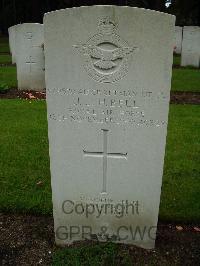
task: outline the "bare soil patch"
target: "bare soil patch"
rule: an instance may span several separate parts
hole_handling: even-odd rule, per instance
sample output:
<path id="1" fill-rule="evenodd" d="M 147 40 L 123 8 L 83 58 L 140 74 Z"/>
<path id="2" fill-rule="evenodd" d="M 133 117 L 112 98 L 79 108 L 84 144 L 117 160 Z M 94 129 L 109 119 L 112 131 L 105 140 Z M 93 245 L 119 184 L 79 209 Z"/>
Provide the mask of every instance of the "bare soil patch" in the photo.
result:
<path id="1" fill-rule="evenodd" d="M 22 99 L 37 100 L 42 99 L 46 99 L 46 93 L 44 92 L 39 91 L 23 90 L 18 90 L 17 88 L 13 88 L 3 93 L 0 93 L 0 99 L 15 99 L 17 98 Z"/>
<path id="2" fill-rule="evenodd" d="M 56 248 L 54 244 L 53 221 L 53 217 L 7 214 L 0 214 L 0 265 L 51 265 L 52 255 Z M 119 259 L 123 254 L 124 249 L 128 252 L 134 265 L 149 265 L 150 261 L 155 263 L 151 265 L 199 265 L 200 257 L 200 227 L 197 225 L 176 225 L 159 223 L 157 235 L 156 246 L 155 250 L 146 250 L 130 245 L 120 245 L 120 250 Z M 84 242 L 78 242 L 71 246 L 78 248 L 84 245 L 92 245 L 96 242 L 86 241 Z M 121 265 L 119 260 L 119 265 Z"/>
<path id="3" fill-rule="evenodd" d="M 41 99 L 46 99 L 46 93 L 44 92 L 39 91 L 23 90 L 19 90 L 16 88 L 12 88 L 4 93 L 0 93 L 0 99 L 13 99 L 17 98 L 22 99 L 36 100 Z M 179 104 L 200 104 L 200 93 L 198 92 L 171 92 L 170 101 L 170 103 Z"/>
<path id="4" fill-rule="evenodd" d="M 200 104 L 200 93 L 198 92 L 171 92 L 170 99 L 170 103 L 179 104 Z"/>

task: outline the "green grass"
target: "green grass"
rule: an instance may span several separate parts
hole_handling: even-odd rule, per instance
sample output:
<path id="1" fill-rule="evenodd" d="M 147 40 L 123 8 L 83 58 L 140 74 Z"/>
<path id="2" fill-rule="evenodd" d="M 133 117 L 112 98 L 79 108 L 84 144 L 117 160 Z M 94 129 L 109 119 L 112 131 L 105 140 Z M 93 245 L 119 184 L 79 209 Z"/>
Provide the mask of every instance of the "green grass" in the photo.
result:
<path id="1" fill-rule="evenodd" d="M 176 68 L 173 69 L 172 78 L 172 91 L 185 91 L 196 92 L 200 92 L 200 70 L 193 67 L 192 68 L 188 66 L 189 67 L 180 68 L 176 69 Z M 179 55 L 174 55 L 173 60 L 173 64 L 176 65 L 180 65 L 181 60 L 181 56 Z"/>
<path id="2" fill-rule="evenodd" d="M 179 55 L 174 55 L 173 58 L 173 64 L 176 65 L 180 65 L 181 60 L 181 56 Z"/>
<path id="3" fill-rule="evenodd" d="M 9 53 L 10 52 L 9 48 L 8 39 L 7 37 L 1 37 L 0 40 L 0 53 L 3 53 L 1 52 L 6 53 L 4 52 Z"/>
<path id="4" fill-rule="evenodd" d="M 164 220 L 184 222 L 193 222 L 197 221 L 200 222 L 200 155 L 200 106 L 188 105 L 187 106 L 181 105 L 171 105 L 169 118 L 169 122 L 164 171 L 163 183 L 161 199 L 160 214 L 160 219 Z"/>
<path id="5" fill-rule="evenodd" d="M 1 180 L 0 189 L 0 210 L 10 212 L 19 212 L 39 214 L 51 214 L 52 210 L 50 181 L 47 130 L 46 110 L 45 101 L 7 100 L 0 100 L 0 123 L 1 127 L 0 134 L 0 176 Z M 200 221 L 200 179 L 200 107 L 191 105 L 170 105 L 170 111 L 167 144 L 164 173 L 163 185 L 160 210 L 160 219 L 165 220 L 185 222 L 195 222 Z M 42 185 L 37 185 L 38 181 L 42 181 Z"/>
<path id="6" fill-rule="evenodd" d="M 200 92 L 200 70 L 198 69 L 194 69 L 181 68 L 177 69 L 173 69 L 172 82 L 172 91 L 187 91 L 196 92 Z"/>
<path id="7" fill-rule="evenodd" d="M 17 82 L 16 71 L 16 67 L 12 66 L 7 66 L 5 67 L 0 67 L 0 85 L 2 84 L 6 84 L 10 87 L 17 87 Z"/>
<path id="8" fill-rule="evenodd" d="M 0 136 L 0 178 L 1 182 L 0 187 L 0 209 L 5 211 L 14 212 L 50 214 L 52 210 L 51 199 L 50 177 L 49 166 L 47 130 L 46 111 L 45 101 L 37 101 L 31 102 L 24 100 L 0 100 L 0 123 L 1 127 Z M 42 181 L 42 185 L 37 185 L 38 181 Z"/>
<path id="9" fill-rule="evenodd" d="M 132 265 L 131 261 L 132 261 L 130 256 L 128 250 L 122 250 L 122 248 L 118 245 L 110 243 L 105 243 L 107 244 L 95 244 L 79 247 L 75 247 L 63 249 L 57 249 L 54 254 L 53 256 L 53 260 L 52 265 L 56 266 L 67 265 L 71 266 L 75 265 L 80 266 L 78 265 L 85 266 L 90 266 L 113 265 Z"/>
<path id="10" fill-rule="evenodd" d="M 0 64 L 9 63 L 11 63 L 12 62 L 11 55 L 3 54 L 4 55 L 0 54 Z"/>

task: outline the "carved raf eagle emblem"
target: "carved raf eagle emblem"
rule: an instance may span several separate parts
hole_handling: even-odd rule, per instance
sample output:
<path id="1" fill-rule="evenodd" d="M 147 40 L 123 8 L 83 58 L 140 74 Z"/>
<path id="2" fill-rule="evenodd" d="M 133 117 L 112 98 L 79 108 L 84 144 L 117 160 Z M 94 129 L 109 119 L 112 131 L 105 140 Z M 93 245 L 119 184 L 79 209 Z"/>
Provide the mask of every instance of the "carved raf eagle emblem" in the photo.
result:
<path id="1" fill-rule="evenodd" d="M 89 75 L 95 80 L 99 82 L 110 83 L 117 81 L 127 74 L 131 58 L 133 51 L 138 49 L 138 47 L 129 47 L 127 43 L 115 32 L 116 26 L 114 22 L 109 18 L 103 18 L 99 24 L 99 32 L 91 38 L 84 44 L 79 44 L 72 46 L 78 49 L 84 60 L 84 66 Z"/>
<path id="2" fill-rule="evenodd" d="M 80 53 L 81 53 L 84 55 L 90 55 L 91 58 L 96 60 L 93 65 L 101 69 L 108 69 L 115 68 L 117 65 L 115 61 L 119 60 L 117 59 L 122 59 L 134 51 L 135 48 L 131 48 L 127 47 L 123 48 L 114 48 L 113 50 L 109 50 L 101 49 L 100 47 L 91 45 L 76 45 L 75 47 L 79 49 Z"/>

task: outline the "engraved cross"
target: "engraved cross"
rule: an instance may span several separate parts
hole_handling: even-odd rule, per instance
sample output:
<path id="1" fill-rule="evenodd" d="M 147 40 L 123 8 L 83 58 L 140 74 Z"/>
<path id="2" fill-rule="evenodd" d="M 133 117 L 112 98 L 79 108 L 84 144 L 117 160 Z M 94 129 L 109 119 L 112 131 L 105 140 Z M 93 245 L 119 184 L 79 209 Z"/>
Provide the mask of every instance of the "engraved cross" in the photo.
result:
<path id="1" fill-rule="evenodd" d="M 32 56 L 29 57 L 29 62 L 26 62 L 26 64 L 29 64 L 30 69 L 30 73 L 32 69 L 32 64 L 36 64 L 36 62 L 32 61 Z"/>
<path id="2" fill-rule="evenodd" d="M 127 159 L 127 153 L 109 153 L 107 152 L 108 136 L 108 130 L 104 129 L 102 129 L 103 133 L 103 152 L 95 152 L 87 151 L 83 150 L 84 156 L 86 157 L 90 157 L 103 158 L 103 184 L 102 193 L 106 193 L 107 175 L 107 158 L 111 158 L 116 159 L 120 158 L 123 159 Z"/>

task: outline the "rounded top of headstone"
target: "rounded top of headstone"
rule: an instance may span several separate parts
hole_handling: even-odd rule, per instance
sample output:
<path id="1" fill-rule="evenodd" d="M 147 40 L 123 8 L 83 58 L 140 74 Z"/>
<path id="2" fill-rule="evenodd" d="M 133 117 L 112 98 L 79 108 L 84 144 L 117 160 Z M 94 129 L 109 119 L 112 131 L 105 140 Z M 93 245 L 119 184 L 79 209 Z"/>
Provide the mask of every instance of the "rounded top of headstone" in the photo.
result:
<path id="1" fill-rule="evenodd" d="M 200 29 L 200 26 L 184 26 L 184 29 Z"/>
<path id="2" fill-rule="evenodd" d="M 39 26 L 43 26 L 43 24 L 39 23 L 20 23 L 22 24 L 17 24 L 22 26 L 26 25 L 29 26 L 27 25 L 33 26 L 31 25 Z"/>
<path id="3" fill-rule="evenodd" d="M 161 14 L 169 17 L 173 17 L 174 19 L 177 18 L 173 15 L 166 13 L 154 10 L 147 9 L 143 8 L 134 7 L 126 6 L 106 5 L 95 5 L 91 6 L 86 6 L 74 7 L 70 8 L 62 9 L 57 10 L 45 13 L 44 16 L 44 20 L 46 16 L 53 15 L 59 13 L 65 12 L 69 12 L 73 10 L 90 9 L 108 9 L 127 9 L 136 11 L 141 12 L 151 13 L 156 15 L 157 14 Z"/>
<path id="4" fill-rule="evenodd" d="M 34 29 L 32 30 L 37 29 L 43 29 L 43 26 L 45 25 L 38 23 L 21 23 L 23 24 L 18 24 L 16 28 L 17 31 L 29 30 Z"/>
<path id="5" fill-rule="evenodd" d="M 8 30 L 8 31 L 14 29 L 16 27 L 22 25 L 20 23 L 9 27 Z"/>

